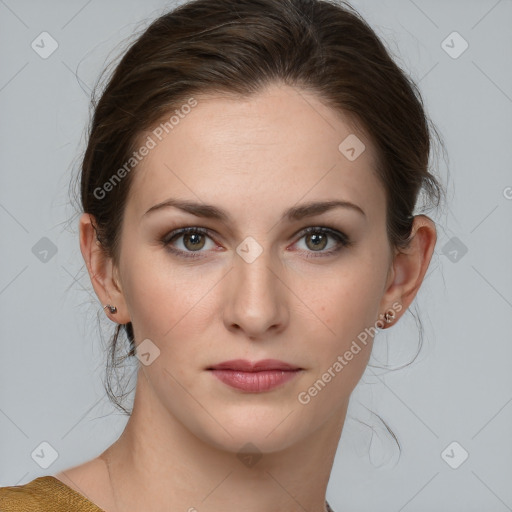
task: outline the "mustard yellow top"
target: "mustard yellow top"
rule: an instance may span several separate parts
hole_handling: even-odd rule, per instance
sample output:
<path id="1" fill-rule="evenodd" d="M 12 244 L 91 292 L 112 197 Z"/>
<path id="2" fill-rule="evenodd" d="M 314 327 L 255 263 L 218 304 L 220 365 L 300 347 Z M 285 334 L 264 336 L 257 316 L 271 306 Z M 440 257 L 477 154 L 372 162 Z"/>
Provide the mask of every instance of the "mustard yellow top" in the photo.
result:
<path id="1" fill-rule="evenodd" d="M 18 486 L 0 487 L 0 512 L 105 512 L 98 507 L 84 496 L 68 486 L 53 476 L 45 476 L 37 478 L 26 484 Z M 327 501 L 326 503 L 328 512 L 333 512 Z"/>
<path id="2" fill-rule="evenodd" d="M 53 476 L 45 476 L 37 478 L 26 484 L 17 486 L 0 487 L 0 512 L 105 512 L 91 502 L 84 496 L 68 486 Z"/>

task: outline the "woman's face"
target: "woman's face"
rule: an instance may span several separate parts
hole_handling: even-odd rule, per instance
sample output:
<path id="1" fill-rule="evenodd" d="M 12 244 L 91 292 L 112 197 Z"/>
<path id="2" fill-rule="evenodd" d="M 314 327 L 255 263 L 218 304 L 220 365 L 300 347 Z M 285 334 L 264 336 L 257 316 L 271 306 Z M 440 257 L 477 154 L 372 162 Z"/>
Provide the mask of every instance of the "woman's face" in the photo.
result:
<path id="1" fill-rule="evenodd" d="M 393 254 L 386 234 L 385 191 L 374 173 L 374 153 L 370 142 L 310 93 L 277 84 L 246 100 L 224 97 L 196 98 L 198 104 L 159 140 L 153 131 L 142 134 L 142 142 L 150 135 L 156 144 L 135 170 L 123 222 L 118 277 L 137 344 L 144 340 L 145 364 L 140 364 L 150 386 L 144 388 L 156 405 L 156 421 L 177 421 L 205 442 L 234 451 L 250 441 L 262 452 L 270 452 L 296 444 L 324 425 L 337 423 L 345 412 L 351 392 L 362 375 L 370 355 L 375 324 L 392 305 L 387 291 Z M 301 370 L 284 372 L 276 370 L 258 374 L 210 369 L 221 363 L 234 360 L 256 361 L 278 360 Z M 196 214 L 171 206 L 154 207 L 169 201 L 195 203 Z M 346 205 L 305 209 L 308 204 L 340 201 Z M 196 227 L 207 232 L 172 235 L 174 230 Z M 220 219 L 210 213 L 222 212 Z"/>

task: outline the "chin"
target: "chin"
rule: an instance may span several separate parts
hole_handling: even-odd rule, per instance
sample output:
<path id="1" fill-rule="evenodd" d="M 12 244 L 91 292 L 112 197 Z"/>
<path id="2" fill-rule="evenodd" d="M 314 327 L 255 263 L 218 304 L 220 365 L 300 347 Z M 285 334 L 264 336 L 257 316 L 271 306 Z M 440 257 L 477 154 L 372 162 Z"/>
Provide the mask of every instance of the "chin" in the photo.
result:
<path id="1" fill-rule="evenodd" d="M 244 453 L 267 454 L 276 453 L 284 450 L 294 445 L 300 441 L 302 437 L 295 428 L 293 435 L 290 429 L 284 429 L 278 433 L 275 432 L 270 435 L 267 435 L 271 429 L 267 429 L 267 424 L 260 430 L 252 424 L 252 428 L 234 431 L 230 430 L 231 436 L 225 434 L 220 437 L 212 437 L 210 432 L 210 437 L 204 440 L 219 450 L 230 452 L 236 455 L 240 455 Z"/>
<path id="2" fill-rule="evenodd" d="M 269 407 L 247 406 L 232 407 L 230 411 L 225 409 L 223 414 L 214 415 L 216 420 L 198 426 L 194 433 L 206 443 L 212 445 L 218 449 L 238 454 L 245 451 L 253 450 L 252 445 L 256 446 L 255 452 L 266 453 L 272 453 L 282 451 L 300 442 L 314 430 L 313 426 L 305 419 L 300 417 L 297 411 L 289 413 L 294 410 L 293 406 L 288 407 L 278 406 Z"/>

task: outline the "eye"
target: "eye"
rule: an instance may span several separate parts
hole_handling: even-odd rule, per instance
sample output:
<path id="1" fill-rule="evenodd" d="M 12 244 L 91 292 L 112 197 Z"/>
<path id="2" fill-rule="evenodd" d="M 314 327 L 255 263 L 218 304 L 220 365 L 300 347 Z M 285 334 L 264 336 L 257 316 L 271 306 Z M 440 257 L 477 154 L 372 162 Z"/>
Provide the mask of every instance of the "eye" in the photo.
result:
<path id="1" fill-rule="evenodd" d="M 182 228 L 174 231 L 165 237 L 162 241 L 163 245 L 170 251 L 181 256 L 191 258 L 201 257 L 199 255 L 189 254 L 200 252 L 205 246 L 205 239 L 208 238 L 212 240 L 207 229 L 198 227 L 190 227 L 188 228 Z M 175 240 L 179 240 L 182 239 L 181 245 L 185 249 L 178 249 L 174 247 Z"/>
<path id="2" fill-rule="evenodd" d="M 306 250 L 309 254 L 306 256 L 307 258 L 332 255 L 339 252 L 342 248 L 350 246 L 351 242 L 347 235 L 341 232 L 331 228 L 322 226 L 310 227 L 301 232 L 301 239 L 305 239 Z M 324 250 L 328 245 L 329 239 L 334 240 L 334 243 L 329 250 Z M 319 253 L 317 254 L 310 254 L 312 253 Z"/>
<path id="3" fill-rule="evenodd" d="M 342 248 L 350 246 L 352 242 L 349 239 L 347 235 L 335 229 L 323 226 L 309 227 L 301 232 L 299 240 L 305 239 L 307 258 L 323 256 L 328 256 L 339 252 Z M 214 244 L 208 229 L 199 227 L 186 227 L 174 231 L 164 237 L 161 241 L 165 247 L 171 252 L 183 258 L 197 258 L 202 257 L 201 252 L 206 246 L 206 239 L 209 239 Z M 334 244 L 330 249 L 324 250 L 328 245 L 329 239 L 334 240 Z M 180 239 L 182 248 L 177 248 L 175 244 Z"/>

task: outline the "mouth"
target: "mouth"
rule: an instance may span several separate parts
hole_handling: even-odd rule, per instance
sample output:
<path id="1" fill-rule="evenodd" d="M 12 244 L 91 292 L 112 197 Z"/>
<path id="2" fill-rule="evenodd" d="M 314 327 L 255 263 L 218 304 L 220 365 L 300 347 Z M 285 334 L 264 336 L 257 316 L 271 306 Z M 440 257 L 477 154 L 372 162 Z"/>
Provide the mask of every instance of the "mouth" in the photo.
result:
<path id="1" fill-rule="evenodd" d="M 282 361 L 266 359 L 256 362 L 252 362 L 244 360 L 234 360 L 221 363 L 208 368 L 212 375 L 228 386 L 242 391 L 254 393 L 269 391 L 283 385 L 291 380 L 304 370 L 303 369 Z"/>
<path id="2" fill-rule="evenodd" d="M 247 372 L 276 371 L 289 371 L 300 370 L 301 368 L 279 360 L 273 359 L 267 359 L 254 362 L 247 361 L 247 360 L 238 359 L 220 363 L 206 369 L 211 370 L 229 370 Z"/>

